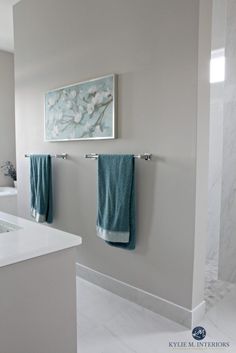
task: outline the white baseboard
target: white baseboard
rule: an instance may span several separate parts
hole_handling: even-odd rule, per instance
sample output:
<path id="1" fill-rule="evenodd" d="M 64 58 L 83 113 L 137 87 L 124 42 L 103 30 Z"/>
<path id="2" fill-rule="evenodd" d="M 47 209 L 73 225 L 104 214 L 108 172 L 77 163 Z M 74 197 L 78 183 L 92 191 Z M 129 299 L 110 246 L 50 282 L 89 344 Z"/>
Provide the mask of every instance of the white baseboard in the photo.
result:
<path id="1" fill-rule="evenodd" d="M 205 300 L 196 307 L 192 311 L 179 305 L 135 287 L 106 275 L 91 269 L 78 263 L 77 262 L 76 272 L 78 276 L 91 282 L 124 298 L 142 306 L 161 315 L 178 323 L 188 328 L 191 328 L 198 324 L 204 315 L 205 311 Z"/>

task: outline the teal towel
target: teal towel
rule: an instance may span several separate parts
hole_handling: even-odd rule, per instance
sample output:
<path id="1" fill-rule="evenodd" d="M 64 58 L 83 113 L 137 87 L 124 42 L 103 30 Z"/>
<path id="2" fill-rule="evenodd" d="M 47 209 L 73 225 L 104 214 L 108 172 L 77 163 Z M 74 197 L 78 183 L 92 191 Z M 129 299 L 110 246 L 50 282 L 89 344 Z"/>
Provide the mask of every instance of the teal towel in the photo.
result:
<path id="1" fill-rule="evenodd" d="M 135 248 L 135 208 L 134 175 L 135 163 L 133 155 L 99 155 L 98 160 L 98 203 L 97 226 L 97 235 L 106 241 L 110 245 L 131 250 Z"/>
<path id="2" fill-rule="evenodd" d="M 31 214 L 34 219 L 38 222 L 43 222 L 52 223 L 53 219 L 52 200 L 52 184 L 51 161 L 51 155 L 30 155 L 30 178 L 31 200 Z"/>

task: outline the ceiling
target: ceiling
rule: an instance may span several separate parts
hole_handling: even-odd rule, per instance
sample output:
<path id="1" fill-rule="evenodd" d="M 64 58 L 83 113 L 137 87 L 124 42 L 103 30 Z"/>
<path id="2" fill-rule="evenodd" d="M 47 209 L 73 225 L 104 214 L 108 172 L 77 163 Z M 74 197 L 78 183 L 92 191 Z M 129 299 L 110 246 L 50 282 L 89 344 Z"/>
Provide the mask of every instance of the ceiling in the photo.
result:
<path id="1" fill-rule="evenodd" d="M 14 47 L 13 28 L 13 5 L 16 3 L 20 1 L 21 0 L 0 0 L 0 50 L 2 50 L 12 52 L 14 51 Z"/>

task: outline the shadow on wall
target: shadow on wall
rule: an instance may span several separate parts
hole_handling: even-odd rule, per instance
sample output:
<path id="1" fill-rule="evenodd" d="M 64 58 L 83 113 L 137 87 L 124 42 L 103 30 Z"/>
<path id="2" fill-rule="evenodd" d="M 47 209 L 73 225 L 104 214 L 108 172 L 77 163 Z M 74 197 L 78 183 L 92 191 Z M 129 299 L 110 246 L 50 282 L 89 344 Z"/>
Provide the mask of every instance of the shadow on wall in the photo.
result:
<path id="1" fill-rule="evenodd" d="M 158 165 L 158 162 L 165 162 L 165 158 L 154 156 L 152 156 L 152 160 L 149 162 L 144 161 L 140 163 L 136 163 L 136 173 L 135 177 L 136 189 L 136 230 L 137 244 L 136 253 L 142 255 L 148 252 L 149 242 L 149 237 L 152 233 L 151 229 L 153 225 L 153 221 L 156 216 L 154 204 L 157 190 L 156 189 L 156 177 Z"/>

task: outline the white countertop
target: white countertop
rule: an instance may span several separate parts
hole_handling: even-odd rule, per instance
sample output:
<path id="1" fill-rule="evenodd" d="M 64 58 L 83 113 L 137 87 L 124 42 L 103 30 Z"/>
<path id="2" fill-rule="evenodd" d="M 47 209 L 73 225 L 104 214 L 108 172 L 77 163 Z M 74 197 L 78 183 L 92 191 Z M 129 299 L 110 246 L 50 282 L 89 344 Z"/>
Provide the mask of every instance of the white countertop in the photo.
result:
<path id="1" fill-rule="evenodd" d="M 19 229 L 4 233 L 0 233 L 0 267 L 10 265 L 21 261 L 28 260 L 33 258 L 80 245 L 82 241 L 81 237 L 79 236 L 64 232 L 41 224 L 8 214 L 0 212 L 0 220 L 13 224 L 21 228 Z"/>
<path id="2" fill-rule="evenodd" d="M 4 187 L 0 186 L 0 196 L 16 196 L 17 194 L 17 189 L 14 187 Z"/>

